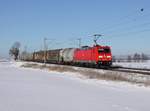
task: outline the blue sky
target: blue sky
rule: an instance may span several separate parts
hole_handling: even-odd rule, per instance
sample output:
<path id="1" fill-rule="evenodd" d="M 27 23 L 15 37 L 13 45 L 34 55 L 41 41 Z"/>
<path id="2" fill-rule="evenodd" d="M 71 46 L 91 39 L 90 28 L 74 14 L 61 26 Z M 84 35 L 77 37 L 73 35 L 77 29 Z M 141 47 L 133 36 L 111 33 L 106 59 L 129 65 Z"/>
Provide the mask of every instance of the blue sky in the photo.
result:
<path id="1" fill-rule="evenodd" d="M 95 34 L 101 34 L 103 35 L 98 42 L 103 45 L 108 45 L 112 47 L 112 51 L 114 55 L 131 54 L 137 52 L 145 52 L 150 54 L 150 8 L 149 9 L 150 1 L 148 0 L 0 0 L 0 56 L 8 56 L 8 51 L 9 49 L 15 41 L 19 41 L 22 46 L 22 50 L 26 45 L 28 51 L 38 50 L 43 48 L 43 38 L 45 37 L 49 38 L 48 45 L 51 49 L 55 48 L 68 47 L 77 47 L 78 42 L 77 39 L 82 37 L 82 45 L 92 45 L 93 43 L 91 36 Z M 145 11 L 139 11 L 142 7 Z"/>

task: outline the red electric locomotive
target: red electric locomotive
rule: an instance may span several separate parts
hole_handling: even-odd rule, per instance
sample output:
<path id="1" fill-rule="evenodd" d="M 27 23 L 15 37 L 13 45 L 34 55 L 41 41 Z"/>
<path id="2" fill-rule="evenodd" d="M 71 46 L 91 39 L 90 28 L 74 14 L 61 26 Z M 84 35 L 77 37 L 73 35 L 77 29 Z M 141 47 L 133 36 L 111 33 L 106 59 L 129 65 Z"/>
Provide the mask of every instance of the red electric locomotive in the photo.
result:
<path id="1" fill-rule="evenodd" d="M 109 46 L 105 46 L 95 45 L 92 47 L 85 46 L 79 49 L 76 49 L 74 53 L 74 61 L 78 63 L 85 64 L 92 64 L 96 65 L 100 67 L 101 66 L 108 66 L 112 65 L 112 57 L 111 50 Z"/>

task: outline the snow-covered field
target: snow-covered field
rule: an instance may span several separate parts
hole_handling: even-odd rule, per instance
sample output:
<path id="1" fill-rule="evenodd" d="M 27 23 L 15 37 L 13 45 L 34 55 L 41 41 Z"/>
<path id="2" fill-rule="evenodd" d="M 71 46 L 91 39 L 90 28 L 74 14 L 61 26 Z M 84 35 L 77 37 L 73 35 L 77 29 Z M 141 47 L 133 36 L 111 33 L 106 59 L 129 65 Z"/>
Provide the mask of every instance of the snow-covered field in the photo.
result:
<path id="1" fill-rule="evenodd" d="M 143 68 L 150 69 L 150 60 L 149 60 L 145 62 L 117 62 L 113 63 L 113 65 L 117 65 L 126 67 L 137 68 Z"/>
<path id="2" fill-rule="evenodd" d="M 100 80 L 97 82 L 91 80 L 81 79 L 71 75 L 67 75 L 56 72 L 49 72 L 45 70 L 34 69 L 20 68 L 12 62 L 0 62 L 0 111 L 150 111 L 150 87 L 140 87 L 132 85 L 125 83 L 113 82 L 109 82 Z"/>

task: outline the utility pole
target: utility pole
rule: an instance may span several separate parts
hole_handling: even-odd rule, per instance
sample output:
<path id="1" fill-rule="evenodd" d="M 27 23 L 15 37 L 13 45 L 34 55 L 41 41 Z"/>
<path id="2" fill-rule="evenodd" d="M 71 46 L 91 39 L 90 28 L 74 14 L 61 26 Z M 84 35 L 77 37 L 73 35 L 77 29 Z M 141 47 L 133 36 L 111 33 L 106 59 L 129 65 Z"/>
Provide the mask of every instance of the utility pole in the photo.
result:
<path id="1" fill-rule="evenodd" d="M 27 52 L 27 46 L 24 47 L 24 52 L 28 53 Z"/>
<path id="2" fill-rule="evenodd" d="M 76 39 L 78 40 L 79 44 L 79 48 L 81 48 L 81 38 Z"/>
<path id="3" fill-rule="evenodd" d="M 44 43 L 44 62 L 46 65 L 47 60 L 46 56 L 47 58 L 47 55 L 48 43 L 46 41 L 50 40 L 54 40 L 55 39 L 50 39 L 45 37 L 43 41 Z"/>
<path id="4" fill-rule="evenodd" d="M 44 62 L 46 65 L 46 51 L 47 53 L 46 42 L 47 38 L 44 38 Z"/>

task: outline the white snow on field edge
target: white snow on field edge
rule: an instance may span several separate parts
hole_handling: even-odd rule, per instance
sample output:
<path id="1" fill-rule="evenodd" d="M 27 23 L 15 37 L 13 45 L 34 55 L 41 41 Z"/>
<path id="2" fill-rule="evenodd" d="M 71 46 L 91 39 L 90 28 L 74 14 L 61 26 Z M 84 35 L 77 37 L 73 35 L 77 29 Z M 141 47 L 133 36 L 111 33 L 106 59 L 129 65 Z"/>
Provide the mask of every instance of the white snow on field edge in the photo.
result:
<path id="1" fill-rule="evenodd" d="M 141 68 L 150 69 L 150 60 L 149 60 L 145 62 L 114 62 L 113 65 L 117 65 L 125 67 L 137 68 Z"/>

